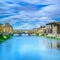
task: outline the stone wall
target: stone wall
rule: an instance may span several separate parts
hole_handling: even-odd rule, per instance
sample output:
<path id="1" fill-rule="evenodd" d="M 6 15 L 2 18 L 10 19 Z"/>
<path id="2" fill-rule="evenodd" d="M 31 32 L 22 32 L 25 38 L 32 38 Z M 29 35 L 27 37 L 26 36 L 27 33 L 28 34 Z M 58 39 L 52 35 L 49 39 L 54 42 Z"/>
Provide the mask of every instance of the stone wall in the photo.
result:
<path id="1" fill-rule="evenodd" d="M 57 34 L 60 34 L 60 26 L 58 24 L 57 29 Z"/>
<path id="2" fill-rule="evenodd" d="M 57 32 L 57 26 L 52 25 L 52 34 L 55 34 L 56 36 Z"/>

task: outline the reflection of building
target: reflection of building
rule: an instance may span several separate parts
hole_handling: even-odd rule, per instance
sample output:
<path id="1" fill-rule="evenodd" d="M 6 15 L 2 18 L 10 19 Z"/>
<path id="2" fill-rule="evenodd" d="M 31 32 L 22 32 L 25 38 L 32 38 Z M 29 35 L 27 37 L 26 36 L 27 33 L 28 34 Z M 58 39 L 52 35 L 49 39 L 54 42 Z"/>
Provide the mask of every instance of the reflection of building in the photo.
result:
<path id="1" fill-rule="evenodd" d="M 8 23 L 7 22 L 3 28 L 3 32 L 7 34 L 12 34 L 13 32 L 13 27 Z"/>
<path id="2" fill-rule="evenodd" d="M 51 48 L 54 48 L 59 49 L 60 47 L 60 42 L 56 41 L 53 41 L 49 44 L 51 44 Z"/>
<path id="3" fill-rule="evenodd" d="M 48 49 L 60 49 L 60 41 L 54 40 L 48 41 L 50 40 L 43 40 L 45 39 L 41 40 L 40 41 L 39 43 L 42 48 L 44 47 Z"/>
<path id="4" fill-rule="evenodd" d="M 3 27 L 1 23 L 0 24 L 0 32 L 2 32 Z"/>
<path id="5" fill-rule="evenodd" d="M 56 36 L 60 37 L 60 22 L 54 22 L 46 24 L 47 26 L 46 25 L 48 35 L 55 36 Z"/>

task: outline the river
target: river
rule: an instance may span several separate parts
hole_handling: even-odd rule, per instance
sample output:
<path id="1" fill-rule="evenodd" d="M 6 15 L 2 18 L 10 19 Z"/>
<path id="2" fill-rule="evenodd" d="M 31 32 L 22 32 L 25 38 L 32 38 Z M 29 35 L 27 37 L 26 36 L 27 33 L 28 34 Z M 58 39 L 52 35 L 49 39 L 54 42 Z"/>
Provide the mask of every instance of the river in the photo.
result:
<path id="1" fill-rule="evenodd" d="M 21 35 L 23 36 L 16 35 L 15 34 L 13 38 L 6 41 L 1 44 L 0 45 L 0 60 L 60 60 L 60 41 L 58 40 L 53 40 L 46 38 L 44 38 L 35 36 Z"/>

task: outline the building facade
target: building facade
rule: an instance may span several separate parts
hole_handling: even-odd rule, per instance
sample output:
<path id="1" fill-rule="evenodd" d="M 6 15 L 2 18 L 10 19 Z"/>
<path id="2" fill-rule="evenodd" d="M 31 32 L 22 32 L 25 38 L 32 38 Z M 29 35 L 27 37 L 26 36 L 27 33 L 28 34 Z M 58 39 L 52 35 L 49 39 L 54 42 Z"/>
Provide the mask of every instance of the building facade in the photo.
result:
<path id="1" fill-rule="evenodd" d="M 40 35 L 44 35 L 46 32 L 46 27 L 45 26 L 41 26 L 41 27 L 33 29 L 33 32 L 36 34 Z"/>
<path id="2" fill-rule="evenodd" d="M 44 26 L 40 26 L 42 27 L 38 28 L 39 35 L 45 35 L 46 33 L 46 27 Z"/>
<path id="3" fill-rule="evenodd" d="M 7 22 L 3 28 L 3 32 L 7 35 L 9 34 L 13 34 L 13 27 L 8 23 Z"/>
<path id="4" fill-rule="evenodd" d="M 3 24 L 0 23 L 0 33 L 4 32 L 3 31 Z"/>
<path id="5" fill-rule="evenodd" d="M 60 22 L 54 22 L 46 24 L 47 32 L 47 34 L 53 36 L 60 37 Z"/>

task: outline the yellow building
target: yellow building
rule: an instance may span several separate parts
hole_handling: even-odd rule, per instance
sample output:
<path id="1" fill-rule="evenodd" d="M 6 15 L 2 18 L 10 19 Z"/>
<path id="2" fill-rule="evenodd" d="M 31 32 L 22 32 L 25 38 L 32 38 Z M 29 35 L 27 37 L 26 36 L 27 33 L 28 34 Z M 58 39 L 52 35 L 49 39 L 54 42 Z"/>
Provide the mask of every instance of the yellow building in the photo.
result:
<path id="1" fill-rule="evenodd" d="M 33 31 L 34 33 L 38 35 L 42 35 L 43 33 L 43 36 L 46 32 L 46 27 L 44 26 L 42 26 L 38 28 L 34 28 Z"/>
<path id="2" fill-rule="evenodd" d="M 13 32 L 13 27 L 8 23 L 7 22 L 3 28 L 3 32 L 8 34 L 12 34 Z"/>
<path id="3" fill-rule="evenodd" d="M 33 30 L 32 31 L 36 34 L 38 32 L 38 28 L 33 28 Z"/>
<path id="4" fill-rule="evenodd" d="M 44 26 L 42 26 L 38 29 L 39 35 L 45 35 L 46 33 L 46 27 Z"/>
<path id="5" fill-rule="evenodd" d="M 3 27 L 1 23 L 0 24 L 0 32 L 2 32 Z"/>

